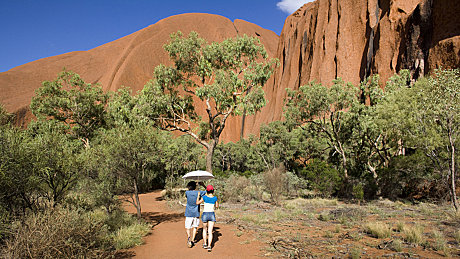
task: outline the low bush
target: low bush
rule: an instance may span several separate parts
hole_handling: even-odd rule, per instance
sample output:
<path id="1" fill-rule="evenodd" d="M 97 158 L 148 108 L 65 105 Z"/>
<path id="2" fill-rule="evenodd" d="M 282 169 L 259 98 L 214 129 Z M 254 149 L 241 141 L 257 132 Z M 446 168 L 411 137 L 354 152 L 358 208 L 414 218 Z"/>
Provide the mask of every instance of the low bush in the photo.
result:
<path id="1" fill-rule="evenodd" d="M 276 204 L 279 204 L 281 197 L 281 196 L 285 191 L 285 187 L 287 184 L 287 176 L 284 167 L 280 167 L 273 169 L 263 173 L 263 181 L 266 188 L 270 196 L 271 201 Z"/>
<path id="2" fill-rule="evenodd" d="M 10 226 L 10 222 L 11 220 L 6 210 L 1 206 L 0 207 L 0 245 L 4 239 L 8 236 Z"/>
<path id="3" fill-rule="evenodd" d="M 245 176 L 241 176 L 237 174 L 232 174 L 227 178 L 218 178 L 213 180 L 213 184 L 215 185 L 216 193 L 222 201 L 239 202 L 246 202 L 252 200 L 262 200 L 264 191 L 260 175 L 253 175 L 248 178 Z"/>
<path id="4" fill-rule="evenodd" d="M 224 189 L 221 189 L 222 195 L 223 195 L 222 199 L 225 200 L 233 202 L 241 202 L 249 199 L 249 197 L 245 197 L 245 191 L 244 191 L 250 184 L 250 180 L 244 176 L 240 176 L 233 174 L 231 176 L 227 178 L 224 182 Z"/>
<path id="5" fill-rule="evenodd" d="M 338 191 L 341 183 L 341 179 L 339 171 L 338 171 L 327 163 L 322 161 L 314 160 L 300 171 L 300 175 L 308 181 L 311 188 L 322 197 L 329 197 Z"/>
<path id="6" fill-rule="evenodd" d="M 94 220 L 86 214 L 79 214 L 78 212 L 60 208 L 52 209 L 44 212 L 28 216 L 22 224 L 15 224 L 12 233 L 12 238 L 6 241 L 5 247 L 2 252 L 6 258 L 104 258 L 113 254 L 114 249 L 107 237 L 107 230 L 103 222 Z"/>
<path id="7" fill-rule="evenodd" d="M 294 197 L 299 197 L 306 196 L 305 193 L 306 188 L 307 190 L 308 185 L 308 181 L 302 178 L 291 172 L 286 172 L 286 191 L 289 196 Z"/>
<path id="8" fill-rule="evenodd" d="M 110 214 L 103 208 L 87 211 L 59 207 L 26 216 L 23 221 L 11 224 L 10 231 L 11 233 L 5 241 L 5 245 L 0 251 L 5 258 L 106 258 L 114 255 L 116 249 L 125 249 L 142 243 L 142 237 L 148 233 L 151 227 L 147 224 L 140 222 L 133 216 L 119 209 L 113 210 Z"/>

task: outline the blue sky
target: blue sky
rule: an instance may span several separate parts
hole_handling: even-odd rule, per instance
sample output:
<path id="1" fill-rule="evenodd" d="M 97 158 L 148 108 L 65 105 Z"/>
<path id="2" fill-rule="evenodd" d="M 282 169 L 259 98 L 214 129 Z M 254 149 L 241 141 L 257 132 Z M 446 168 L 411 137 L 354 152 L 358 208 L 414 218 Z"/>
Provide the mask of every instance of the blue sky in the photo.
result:
<path id="1" fill-rule="evenodd" d="M 120 38 L 153 24 L 160 20 L 173 15 L 193 12 L 218 14 L 226 17 L 231 20 L 242 19 L 256 24 L 264 28 L 272 30 L 279 35 L 281 31 L 287 16 L 303 4 L 312 0 L 170 0 L 166 1 L 162 0 L 0 0 L 0 23 L 2 36 L 0 42 L 0 73 L 12 68 L 38 59 L 61 54 L 73 51 L 88 50 Z"/>

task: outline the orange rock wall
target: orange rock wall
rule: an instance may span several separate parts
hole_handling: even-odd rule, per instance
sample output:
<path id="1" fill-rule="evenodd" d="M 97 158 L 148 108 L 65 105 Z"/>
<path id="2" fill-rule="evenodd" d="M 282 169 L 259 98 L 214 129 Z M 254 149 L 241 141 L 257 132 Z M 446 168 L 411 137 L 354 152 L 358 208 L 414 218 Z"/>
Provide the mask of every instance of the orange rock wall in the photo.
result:
<path id="1" fill-rule="evenodd" d="M 460 5 L 455 0 L 318 0 L 306 4 L 286 19 L 282 32 L 279 37 L 273 32 L 242 20 L 231 21 L 222 16 L 207 14 L 185 14 L 169 17 L 130 35 L 87 51 L 74 52 L 38 60 L 12 69 L 6 72 L 0 73 L 0 101 L 8 111 L 17 113 L 20 120 L 26 122 L 31 115 L 27 108 L 35 91 L 44 80 L 53 80 L 64 67 L 81 75 L 86 82 L 100 83 L 105 90 L 115 90 L 127 85 L 135 92 L 141 89 L 152 76 L 154 67 L 160 64 L 171 64 L 162 46 L 169 40 L 170 33 L 180 30 L 186 35 L 193 30 L 209 41 L 221 41 L 227 38 L 245 34 L 260 38 L 270 57 L 277 57 L 281 63 L 265 87 L 268 103 L 259 114 L 246 117 L 242 126 L 242 117 L 234 118 L 229 121 L 223 135 L 223 141 L 235 141 L 239 139 L 242 129 L 245 136 L 258 133 L 261 125 L 282 118 L 283 102 L 286 95 L 286 88 L 296 89 L 312 80 L 328 85 L 336 76 L 356 85 L 369 75 L 379 73 L 383 82 L 401 69 L 410 69 L 414 78 L 421 76 L 436 68 L 458 68 L 460 64 Z M 198 103 L 198 109 L 204 104 Z"/>
<path id="2" fill-rule="evenodd" d="M 282 118 L 283 101 L 286 96 L 285 88 L 296 89 L 312 80 L 328 85 L 337 77 L 357 85 L 367 76 L 378 73 L 383 83 L 401 69 L 410 69 L 415 79 L 437 68 L 460 68 L 460 5 L 452 0 L 319 0 L 306 4 L 286 19 L 279 41 L 277 53 L 280 64 L 266 89 L 269 102 L 262 112 L 250 120 L 248 124 L 254 125 L 253 132 L 258 132 L 258 126 Z"/>
<path id="3" fill-rule="evenodd" d="M 146 82 L 152 78 L 154 68 L 160 64 L 172 64 L 163 46 L 170 40 L 169 35 L 180 30 L 187 36 L 192 30 L 197 32 L 209 42 L 215 41 L 220 42 L 227 38 L 245 34 L 249 36 L 258 37 L 265 46 L 270 57 L 275 57 L 279 37 L 275 33 L 243 20 L 236 20 L 232 22 L 225 17 L 209 14 L 181 14 L 164 19 L 148 27 L 122 38 L 87 51 L 79 51 L 42 59 L 14 68 L 6 72 L 0 73 L 0 101 L 8 111 L 17 113 L 19 123 L 27 123 L 31 116 L 28 107 L 36 89 L 40 87 L 42 82 L 46 80 L 54 80 L 63 68 L 76 72 L 87 82 L 101 84 L 104 90 L 116 90 L 123 86 L 128 86 L 132 88 L 134 93 L 142 89 Z M 227 127 L 223 133 L 223 139 L 237 141 L 241 127 L 241 118 L 235 118 L 228 122 Z M 204 104 L 198 103 L 198 107 Z"/>

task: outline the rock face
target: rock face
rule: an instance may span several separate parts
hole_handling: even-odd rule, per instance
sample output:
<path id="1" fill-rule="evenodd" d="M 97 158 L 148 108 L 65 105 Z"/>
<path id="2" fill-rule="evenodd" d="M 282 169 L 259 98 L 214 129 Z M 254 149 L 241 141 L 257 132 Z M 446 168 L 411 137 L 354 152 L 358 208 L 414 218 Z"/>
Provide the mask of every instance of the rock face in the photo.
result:
<path id="1" fill-rule="evenodd" d="M 281 63 L 266 90 L 269 102 L 262 112 L 247 122 L 257 125 L 281 119 L 285 88 L 296 89 L 312 80 L 327 85 L 331 84 L 332 80 L 339 77 L 356 85 L 369 75 L 379 73 L 383 82 L 401 69 L 410 69 L 414 79 L 436 68 L 460 68 L 460 6 L 457 1 L 449 0 L 318 0 L 306 4 L 286 19 L 280 38 L 277 55 Z"/>
<path id="2" fill-rule="evenodd" d="M 236 20 L 232 22 L 225 17 L 209 14 L 181 14 L 164 19 L 148 27 L 122 38 L 87 51 L 79 51 L 41 59 L 12 69 L 6 72 L 0 73 L 0 101 L 9 112 L 15 112 L 20 122 L 27 122 L 31 116 L 28 107 L 36 89 L 40 87 L 42 82 L 46 80 L 54 80 L 64 67 L 79 74 L 88 83 L 100 83 L 105 91 L 116 90 L 123 86 L 128 86 L 132 88 L 134 93 L 142 89 L 146 82 L 152 78 L 154 68 L 160 64 L 172 64 L 162 46 L 170 40 L 169 35 L 180 30 L 187 36 L 190 31 L 195 31 L 209 42 L 216 41 L 220 42 L 227 38 L 245 34 L 259 38 L 266 49 L 270 57 L 275 57 L 279 37 L 275 33 L 243 20 Z M 227 124 L 229 128 L 224 131 L 223 138 L 234 140 L 232 131 L 239 137 L 241 119 L 237 118 Z"/>
<path id="3" fill-rule="evenodd" d="M 268 105 L 257 115 L 244 118 L 235 118 L 229 121 L 222 137 L 224 141 L 234 141 L 239 139 L 242 131 L 244 136 L 258 133 L 260 125 L 281 119 L 286 88 L 296 88 L 313 80 L 329 85 L 337 76 L 356 85 L 370 75 L 379 73 L 383 82 L 401 69 L 410 69 L 414 80 L 436 68 L 460 68 L 460 5 L 453 0 L 317 0 L 305 5 L 287 18 L 280 37 L 271 31 L 241 20 L 231 21 L 221 16 L 206 14 L 186 14 L 170 17 L 139 31 L 120 39 L 88 51 L 70 53 L 43 59 L 20 66 L 0 74 L 0 103 L 4 104 L 8 111 L 17 113 L 19 118 L 28 120 L 27 108 L 35 91 L 43 80 L 53 80 L 64 67 L 81 75 L 86 82 L 101 83 L 105 90 L 115 90 L 123 86 L 130 86 L 135 93 L 152 77 L 154 67 L 161 63 L 171 64 L 162 46 L 169 40 L 169 34 L 180 30 L 186 34 L 193 30 L 209 41 L 221 41 L 226 38 L 244 34 L 260 38 L 270 56 L 279 58 L 280 65 L 265 87 Z"/>

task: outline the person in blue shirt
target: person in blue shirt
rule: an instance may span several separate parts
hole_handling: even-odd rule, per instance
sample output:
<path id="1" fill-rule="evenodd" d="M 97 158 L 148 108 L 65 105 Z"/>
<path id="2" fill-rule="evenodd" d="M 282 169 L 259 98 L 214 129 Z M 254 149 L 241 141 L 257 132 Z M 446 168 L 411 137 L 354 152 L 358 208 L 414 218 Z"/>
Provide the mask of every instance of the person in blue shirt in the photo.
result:
<path id="1" fill-rule="evenodd" d="M 195 238 L 200 221 L 199 216 L 200 218 L 200 207 L 196 204 L 196 200 L 207 193 L 204 191 L 197 191 L 196 189 L 197 185 L 195 181 L 190 181 L 187 185 L 188 189 L 185 193 L 187 201 L 185 212 L 185 225 L 187 236 L 187 247 L 192 248 L 195 242 Z M 205 185 L 201 182 L 198 183 L 205 188 Z"/>
<path id="2" fill-rule="evenodd" d="M 206 187 L 206 195 L 201 197 L 197 197 L 196 202 L 197 205 L 204 203 L 203 214 L 202 212 L 203 230 L 203 248 L 208 250 L 210 253 L 212 249 L 213 229 L 216 219 L 214 210 L 218 208 L 219 206 L 216 195 L 214 197 L 214 188 L 211 184 Z"/>

